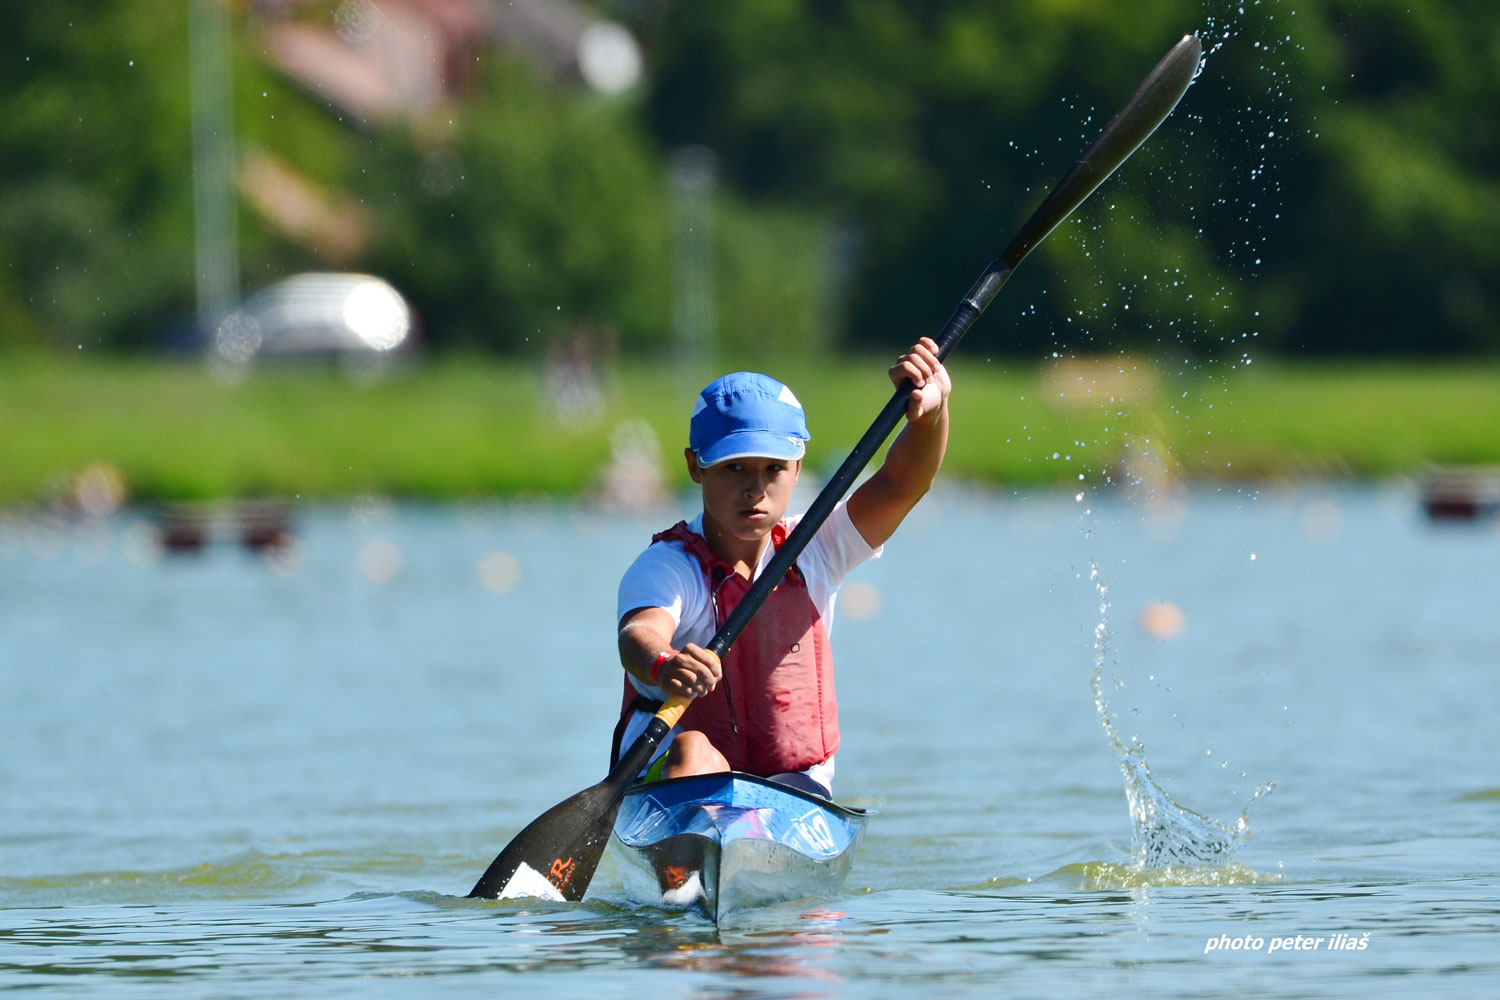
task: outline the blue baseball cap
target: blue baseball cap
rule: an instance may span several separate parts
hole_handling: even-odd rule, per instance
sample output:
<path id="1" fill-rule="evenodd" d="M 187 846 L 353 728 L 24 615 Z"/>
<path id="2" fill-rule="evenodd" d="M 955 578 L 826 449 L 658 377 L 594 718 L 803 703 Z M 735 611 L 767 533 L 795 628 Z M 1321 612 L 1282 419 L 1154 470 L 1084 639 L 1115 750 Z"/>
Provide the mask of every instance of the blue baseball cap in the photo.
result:
<path id="1" fill-rule="evenodd" d="M 736 372 L 717 379 L 699 394 L 691 417 L 689 445 L 703 468 L 736 458 L 757 457 L 789 461 L 803 458 L 806 443 L 810 438 L 802 406 L 790 389 L 774 379 L 758 373 Z"/>

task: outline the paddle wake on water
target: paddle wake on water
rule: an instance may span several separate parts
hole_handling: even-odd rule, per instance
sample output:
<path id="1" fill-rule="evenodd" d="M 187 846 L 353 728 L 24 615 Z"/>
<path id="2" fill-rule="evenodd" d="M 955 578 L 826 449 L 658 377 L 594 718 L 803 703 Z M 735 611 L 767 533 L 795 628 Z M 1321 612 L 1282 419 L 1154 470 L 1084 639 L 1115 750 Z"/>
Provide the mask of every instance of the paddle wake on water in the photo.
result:
<path id="1" fill-rule="evenodd" d="M 1097 564 L 1091 564 L 1091 580 L 1100 596 L 1100 619 L 1095 629 L 1094 662 L 1091 684 L 1096 712 L 1125 781 L 1125 793 L 1132 825 L 1133 858 L 1125 867 L 1100 861 L 1083 866 L 1086 880 L 1094 888 L 1170 885 L 1219 885 L 1277 881 L 1279 876 L 1264 876 L 1231 858 L 1250 838 L 1248 811 L 1255 801 L 1274 790 L 1274 781 L 1258 787 L 1234 824 L 1227 824 L 1177 804 L 1152 777 L 1142 741 L 1133 735 L 1128 743 L 1121 738 L 1104 695 L 1104 665 L 1111 652 L 1108 588 L 1101 579 Z"/>

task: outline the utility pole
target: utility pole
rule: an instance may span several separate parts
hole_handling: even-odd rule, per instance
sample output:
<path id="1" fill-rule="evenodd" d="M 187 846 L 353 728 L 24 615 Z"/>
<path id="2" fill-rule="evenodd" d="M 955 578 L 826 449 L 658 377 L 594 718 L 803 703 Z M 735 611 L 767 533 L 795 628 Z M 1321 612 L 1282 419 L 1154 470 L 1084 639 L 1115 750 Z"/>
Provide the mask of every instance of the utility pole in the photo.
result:
<path id="1" fill-rule="evenodd" d="M 201 332 L 211 332 L 240 289 L 234 178 L 235 160 L 229 11 L 225 0 L 189 0 L 189 13 L 195 266 L 198 323 Z"/>
<path id="2" fill-rule="evenodd" d="M 672 321 L 678 370 L 690 380 L 696 390 L 713 359 L 716 334 L 715 273 L 713 226 L 713 202 L 717 176 L 716 159 L 711 151 L 701 146 L 687 146 L 674 151 L 671 162 L 673 233 L 673 276 Z"/>

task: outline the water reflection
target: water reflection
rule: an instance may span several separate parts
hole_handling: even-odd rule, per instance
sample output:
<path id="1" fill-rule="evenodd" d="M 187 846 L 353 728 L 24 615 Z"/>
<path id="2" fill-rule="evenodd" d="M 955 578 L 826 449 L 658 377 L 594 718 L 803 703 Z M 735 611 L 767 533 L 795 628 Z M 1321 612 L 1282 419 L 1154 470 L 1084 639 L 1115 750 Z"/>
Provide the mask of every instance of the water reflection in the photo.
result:
<path id="1" fill-rule="evenodd" d="M 486 911 L 497 908 L 507 910 L 492 929 L 500 952 L 490 966 L 513 971 L 560 971 L 626 964 L 710 977 L 695 984 L 696 996 L 744 996 L 764 994 L 752 981 L 765 978 L 802 980 L 820 984 L 844 983 L 847 977 L 829 966 L 840 958 L 847 942 L 846 913 L 821 907 L 807 910 L 785 905 L 745 916 L 742 924 L 716 926 L 691 915 L 672 915 L 596 902 L 559 912 L 506 901 L 465 902 Z M 782 997 L 820 997 L 830 995 L 825 989 L 775 990 Z M 852 932 L 863 936 L 889 933 L 882 928 L 865 928 Z M 512 953 L 517 946 L 525 951 L 521 956 Z M 452 897 L 440 905 L 455 906 Z"/>
<path id="2" fill-rule="evenodd" d="M 762 930 L 706 929 L 690 931 L 679 925 L 658 925 L 647 933 L 635 935 L 630 945 L 621 949 L 626 955 L 651 967 L 683 970 L 748 979 L 771 977 L 807 979 L 829 983 L 844 983 L 845 977 L 827 966 L 845 942 L 837 924 L 844 915 L 825 910 L 802 914 L 800 919 L 812 921 L 814 926 Z M 709 995 L 732 996 L 745 992 L 729 986 Z M 809 991 L 783 995 L 809 997 L 828 995 L 822 991 Z"/>

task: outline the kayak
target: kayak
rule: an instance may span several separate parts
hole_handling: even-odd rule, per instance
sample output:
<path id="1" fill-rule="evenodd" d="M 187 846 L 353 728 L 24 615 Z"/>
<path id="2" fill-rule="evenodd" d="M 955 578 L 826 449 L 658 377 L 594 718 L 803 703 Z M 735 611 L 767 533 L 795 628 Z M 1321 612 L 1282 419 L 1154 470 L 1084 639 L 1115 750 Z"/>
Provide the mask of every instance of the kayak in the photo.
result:
<path id="1" fill-rule="evenodd" d="M 623 862 L 619 867 L 627 895 L 635 903 L 696 911 L 715 923 L 732 912 L 779 902 L 833 895 L 842 887 L 862 838 L 869 814 L 747 773 L 725 772 L 641 784 L 626 792 L 610 838 Z"/>

